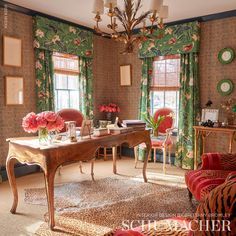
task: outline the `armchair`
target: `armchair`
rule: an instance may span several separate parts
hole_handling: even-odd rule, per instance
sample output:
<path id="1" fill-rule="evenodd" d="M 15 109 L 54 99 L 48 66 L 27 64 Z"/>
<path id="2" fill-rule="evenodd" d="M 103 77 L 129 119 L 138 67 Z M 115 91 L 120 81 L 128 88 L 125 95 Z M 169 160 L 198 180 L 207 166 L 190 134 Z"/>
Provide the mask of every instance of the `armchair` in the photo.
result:
<path id="1" fill-rule="evenodd" d="M 158 150 L 162 150 L 163 154 L 163 169 L 164 175 L 166 172 L 166 155 L 168 150 L 169 163 L 170 163 L 170 159 L 171 149 L 173 142 L 171 138 L 172 131 L 174 130 L 173 126 L 174 124 L 174 120 L 173 115 L 174 113 L 172 109 L 168 108 L 159 108 L 154 114 L 154 119 L 157 120 L 159 116 L 165 116 L 165 118 L 160 125 L 158 129 L 158 138 L 153 138 L 151 139 L 151 143 L 153 151 L 154 158 L 154 164 L 156 161 L 156 151 Z M 135 149 L 135 167 L 136 167 L 138 159 L 137 149 L 136 151 Z M 146 146 L 140 145 L 140 146 L 143 150 Z"/>
<path id="2" fill-rule="evenodd" d="M 76 123 L 76 127 L 81 127 L 84 117 L 82 113 L 79 111 L 75 109 L 67 108 L 68 109 L 63 109 L 59 111 L 58 110 L 58 114 L 65 120 L 63 121 L 75 121 Z M 65 125 L 61 132 L 65 132 L 66 130 L 66 128 Z"/>
<path id="3" fill-rule="evenodd" d="M 210 153 L 206 153 L 202 155 L 202 163 L 201 167 L 197 170 L 191 170 L 185 173 L 185 180 L 189 193 L 189 197 L 191 201 L 193 195 L 197 201 L 204 201 L 205 197 L 209 194 L 209 192 L 219 185 L 223 183 L 227 179 L 233 178 L 232 176 L 236 175 L 236 154 L 230 154 Z"/>
<path id="4" fill-rule="evenodd" d="M 84 118 L 83 114 L 79 111 L 75 109 L 69 108 L 65 108 L 67 109 L 63 109 L 59 111 L 58 110 L 58 114 L 65 120 L 63 121 L 75 121 L 76 123 L 76 127 L 81 127 Z M 92 179 L 94 179 L 94 175 L 93 171 L 94 165 L 94 159 L 91 164 L 91 171 Z M 80 161 L 79 164 L 80 172 L 83 173 L 82 168 L 82 161 Z M 61 131 L 61 132 L 65 132 L 66 131 L 66 127 L 64 125 L 64 127 Z M 60 169 L 59 167 L 59 175 L 60 173 L 61 167 Z"/>

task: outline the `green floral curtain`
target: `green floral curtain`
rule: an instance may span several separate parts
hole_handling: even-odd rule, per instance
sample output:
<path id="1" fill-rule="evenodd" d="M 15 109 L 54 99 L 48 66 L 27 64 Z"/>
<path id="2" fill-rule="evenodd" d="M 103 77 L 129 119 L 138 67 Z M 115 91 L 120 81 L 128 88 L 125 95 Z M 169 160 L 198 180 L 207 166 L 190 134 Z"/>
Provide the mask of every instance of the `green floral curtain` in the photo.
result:
<path id="1" fill-rule="evenodd" d="M 139 45 L 139 57 L 142 58 L 160 56 L 168 55 L 183 54 L 194 52 L 198 52 L 200 44 L 200 26 L 199 22 L 190 22 L 185 24 L 169 26 L 163 29 L 159 29 L 154 31 L 153 35 L 147 35 L 146 40 Z"/>
<path id="2" fill-rule="evenodd" d="M 145 116 L 150 112 L 150 88 L 152 77 L 153 66 L 153 62 L 154 58 L 153 58 L 149 57 L 151 58 L 146 58 L 142 59 L 142 69 L 141 88 L 140 106 L 139 109 L 139 119 L 144 120 L 145 120 Z M 146 149 L 145 147 L 141 148 L 139 145 L 138 152 L 138 159 L 143 161 L 145 156 Z"/>
<path id="3" fill-rule="evenodd" d="M 141 94 L 139 112 L 139 119 L 144 120 L 144 118 L 150 110 L 150 87 L 152 78 L 153 62 L 154 58 L 146 58 L 142 59 L 142 69 L 141 88 Z"/>
<path id="4" fill-rule="evenodd" d="M 44 17 L 38 16 L 34 16 L 34 47 L 56 52 L 72 54 L 77 55 L 84 57 L 93 57 L 93 33 L 89 31 L 67 24 L 60 22 Z"/>
<path id="5" fill-rule="evenodd" d="M 80 74 L 79 76 L 80 96 L 80 110 L 87 118 L 92 119 L 93 119 L 93 82 L 92 63 L 92 59 L 88 58 L 79 57 L 79 70 Z"/>
<path id="6" fill-rule="evenodd" d="M 186 54 L 182 54 L 181 57 L 180 87 L 180 96 L 179 119 L 179 131 L 178 138 L 176 146 L 176 165 L 177 165 L 185 169 L 193 169 L 194 163 L 194 134 L 193 125 L 195 125 L 199 116 L 200 118 L 200 108 L 199 87 L 198 64 L 198 57 L 197 53 L 190 53 Z"/>
<path id="7" fill-rule="evenodd" d="M 36 65 L 35 63 L 36 73 L 36 85 L 37 107 L 37 111 L 40 112 L 48 110 L 54 110 L 54 100 L 53 79 L 53 69 L 52 52 L 46 50 L 40 49 L 35 49 Z"/>
<path id="8" fill-rule="evenodd" d="M 79 80 L 81 89 L 81 103 L 80 108 L 84 115 L 91 118 L 93 116 L 92 105 L 92 80 L 93 76 L 92 71 L 93 45 L 93 32 L 74 26 L 60 22 L 41 16 L 34 16 L 34 43 L 36 63 L 37 103 L 37 107 L 38 111 L 49 110 L 53 110 L 54 108 L 53 74 L 52 59 L 52 52 L 66 53 L 79 56 L 80 60 L 79 64 L 81 73 Z"/>

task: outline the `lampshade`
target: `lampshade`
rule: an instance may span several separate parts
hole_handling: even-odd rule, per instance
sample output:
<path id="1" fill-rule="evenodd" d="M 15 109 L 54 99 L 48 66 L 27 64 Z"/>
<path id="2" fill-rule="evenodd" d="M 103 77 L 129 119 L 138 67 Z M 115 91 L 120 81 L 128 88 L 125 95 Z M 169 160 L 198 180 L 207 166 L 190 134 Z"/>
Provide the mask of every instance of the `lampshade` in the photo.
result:
<path id="1" fill-rule="evenodd" d="M 155 9 L 159 14 L 162 4 L 163 6 L 163 0 L 151 0 L 150 7 L 149 5 L 149 10 L 153 12 Z"/>
<path id="2" fill-rule="evenodd" d="M 110 5 L 111 3 L 113 8 L 117 6 L 117 0 L 105 0 L 104 6 L 108 8 L 110 7 Z"/>
<path id="3" fill-rule="evenodd" d="M 159 15 L 160 18 L 164 19 L 168 18 L 168 6 L 162 6 L 160 10 Z"/>
<path id="4" fill-rule="evenodd" d="M 103 0 L 94 0 L 93 8 L 92 13 L 97 14 L 97 13 L 102 14 L 104 13 L 104 4 Z"/>

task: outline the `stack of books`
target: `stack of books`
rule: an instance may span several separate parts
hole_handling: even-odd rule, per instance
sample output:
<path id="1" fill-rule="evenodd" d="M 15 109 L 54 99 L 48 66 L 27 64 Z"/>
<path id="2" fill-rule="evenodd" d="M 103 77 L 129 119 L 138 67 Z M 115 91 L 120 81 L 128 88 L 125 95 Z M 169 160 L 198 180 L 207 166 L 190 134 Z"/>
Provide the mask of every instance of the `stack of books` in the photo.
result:
<path id="1" fill-rule="evenodd" d="M 146 126 L 146 123 L 144 121 L 140 120 L 123 120 L 122 126 L 124 127 L 131 128 L 129 127 L 133 128 L 134 131 L 138 131 L 145 130 Z"/>
<path id="2" fill-rule="evenodd" d="M 116 127 L 112 128 L 109 128 L 110 134 L 119 134 L 131 132 L 133 131 L 133 128 L 131 127 Z"/>
<path id="3" fill-rule="evenodd" d="M 94 129 L 93 132 L 93 136 L 98 137 L 106 135 L 109 135 L 108 129 L 106 128 L 97 128 L 99 129 Z"/>

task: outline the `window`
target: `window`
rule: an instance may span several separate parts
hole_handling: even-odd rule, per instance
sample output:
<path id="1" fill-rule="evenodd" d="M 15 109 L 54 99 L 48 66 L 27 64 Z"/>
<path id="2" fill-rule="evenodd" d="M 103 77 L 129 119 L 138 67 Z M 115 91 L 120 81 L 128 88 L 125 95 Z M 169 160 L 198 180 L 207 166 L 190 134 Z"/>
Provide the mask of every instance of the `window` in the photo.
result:
<path id="1" fill-rule="evenodd" d="M 73 108 L 78 109 L 79 107 L 79 86 L 78 75 L 79 77 L 78 57 L 73 55 L 57 53 L 53 53 L 54 73 L 54 82 L 55 104 L 55 109 L 56 111 L 60 110 L 64 108 Z"/>
<path id="2" fill-rule="evenodd" d="M 150 95 L 151 97 L 151 112 L 153 115 L 155 111 L 160 108 L 165 107 L 172 108 L 175 113 L 175 127 L 179 126 L 178 125 L 179 100 L 179 85 L 180 63 L 180 57 L 177 55 L 170 55 L 172 56 L 158 57 L 154 59 L 153 66 L 153 76 Z"/>

